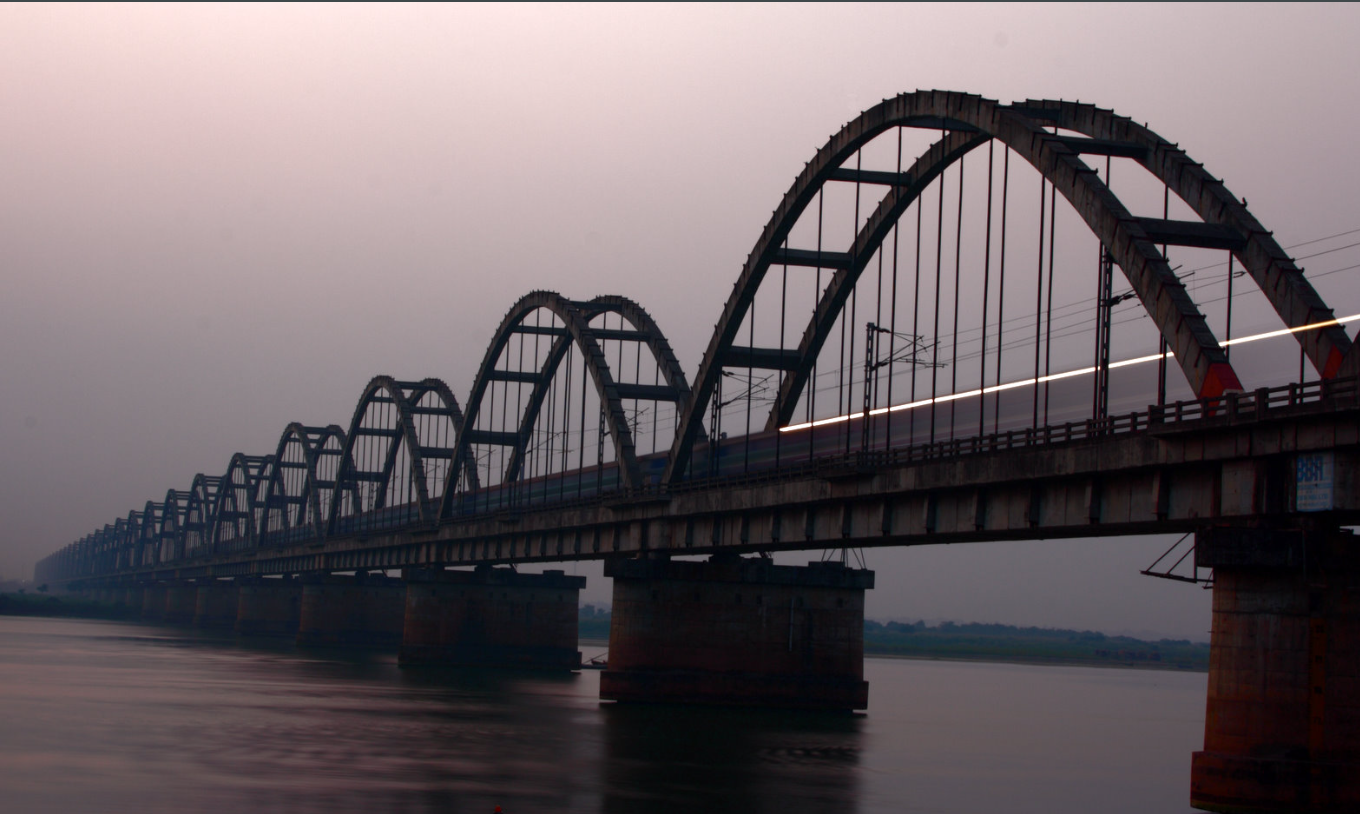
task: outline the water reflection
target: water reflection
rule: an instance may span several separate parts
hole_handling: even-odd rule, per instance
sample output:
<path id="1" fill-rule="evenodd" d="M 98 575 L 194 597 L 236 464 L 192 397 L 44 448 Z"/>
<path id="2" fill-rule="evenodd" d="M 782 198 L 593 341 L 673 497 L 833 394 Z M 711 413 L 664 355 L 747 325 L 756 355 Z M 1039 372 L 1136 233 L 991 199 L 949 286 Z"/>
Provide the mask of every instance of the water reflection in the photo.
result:
<path id="1" fill-rule="evenodd" d="M 606 705 L 602 705 L 606 746 L 603 812 L 610 814 L 720 811 L 843 812 L 854 807 L 861 735 L 861 717 L 807 712 L 773 712 L 669 706 Z"/>
<path id="2" fill-rule="evenodd" d="M 534 812 L 830 812 L 1102 810 L 1128 812 L 1185 810 L 1189 756 L 1203 734 L 1203 675 L 869 660 L 870 710 L 866 716 L 600 704 L 597 671 L 561 676 L 482 670 L 402 671 L 391 653 L 299 652 L 286 642 L 242 641 L 152 625 L 0 617 L 0 809 L 6 812 L 92 811 L 149 813 L 194 811 L 363 812 Z"/>

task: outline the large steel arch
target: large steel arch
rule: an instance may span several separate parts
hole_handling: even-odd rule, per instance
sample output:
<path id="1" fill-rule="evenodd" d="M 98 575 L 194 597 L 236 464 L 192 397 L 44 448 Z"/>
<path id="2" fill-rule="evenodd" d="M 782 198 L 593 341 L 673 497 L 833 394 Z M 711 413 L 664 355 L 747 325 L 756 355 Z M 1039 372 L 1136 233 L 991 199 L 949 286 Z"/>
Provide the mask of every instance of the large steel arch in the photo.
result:
<path id="1" fill-rule="evenodd" d="M 1045 112 L 1049 104 L 1062 111 L 1062 103 L 1025 103 L 1007 106 L 969 94 L 932 91 L 900 95 L 864 112 L 831 137 L 795 181 L 766 226 L 746 262 L 706 350 L 670 458 L 664 482 L 673 483 L 686 468 L 705 413 L 724 366 L 757 367 L 788 371 L 767 423 L 769 430 L 788 420 L 824 342 L 858 278 L 900 216 L 934 178 L 973 148 L 995 138 L 1027 161 L 1067 199 L 1122 270 L 1171 349 L 1193 391 L 1203 399 L 1241 388 L 1240 381 L 1204 318 L 1159 251 L 1157 243 L 1227 248 L 1239 253 L 1288 325 L 1295 327 L 1332 317 L 1316 295 L 1270 237 L 1219 182 L 1188 170 L 1195 166 L 1170 144 L 1142 128 L 1143 144 L 1104 137 L 1122 135 L 1112 123 L 1123 120 L 1089 106 L 1074 106 L 1058 126 L 1093 135 L 1086 139 L 1057 136 L 1043 129 L 1062 116 Z M 795 351 L 736 347 L 737 334 L 768 268 L 778 263 L 836 269 Z M 828 181 L 862 179 L 890 186 L 886 195 L 861 228 L 848 252 L 788 250 L 785 240 L 804 210 Z M 1201 224 L 1134 217 L 1081 158 L 1082 153 L 1147 157 L 1144 166 L 1159 166 L 1166 183 L 1207 219 Z M 873 138 L 896 125 L 949 130 L 909 171 L 886 180 L 873 174 L 841 169 L 846 160 Z M 1313 361 L 1325 375 L 1334 375 L 1350 344 L 1338 326 L 1322 342 L 1314 338 Z"/>
<path id="2" fill-rule="evenodd" d="M 604 314 L 615 314 L 632 326 L 632 330 L 613 330 L 590 327 L 590 332 L 597 340 L 608 337 L 642 342 L 647 346 L 665 383 L 661 388 L 616 383 L 621 399 L 630 397 L 655 401 L 671 401 L 680 412 L 691 396 L 688 381 L 668 341 L 653 318 L 641 305 L 626 297 L 614 295 L 601 295 L 587 302 L 576 303 L 587 323 Z M 572 341 L 570 333 L 558 337 L 549 351 L 536 378 L 519 426 L 515 445 L 504 475 L 504 482 L 512 482 L 518 478 L 528 449 L 528 442 L 552 380 Z"/>
<path id="3" fill-rule="evenodd" d="M 427 481 L 426 458 L 443 458 L 458 462 L 453 447 L 426 445 L 419 434 L 415 417 L 418 412 L 444 417 L 452 423 L 454 440 L 463 435 L 464 419 L 456 399 L 443 380 L 429 378 L 416 382 L 401 382 L 389 376 L 379 375 L 370 380 L 358 402 L 345 441 L 336 480 L 338 494 L 352 494 L 355 514 L 386 508 L 387 496 L 398 455 L 404 445 L 408 452 L 409 473 L 420 520 L 431 525 L 438 515 L 431 503 Z M 354 454 L 356 445 L 365 437 L 385 438 L 387 442 L 377 469 L 364 471 Z M 379 403 L 391 403 L 396 409 L 396 427 L 368 427 L 364 421 L 371 407 Z M 328 534 L 334 533 L 342 513 L 344 500 L 332 499 L 326 526 Z M 372 506 L 360 506 L 361 481 L 374 483 Z M 440 402 L 438 406 L 417 406 L 427 394 L 436 394 Z M 477 474 L 473 471 L 469 473 L 474 483 Z"/>
<path id="4" fill-rule="evenodd" d="M 554 291 L 534 291 L 520 299 L 505 315 L 486 351 L 466 404 L 465 431 L 460 434 L 441 502 L 439 518 L 451 516 L 458 473 L 467 465 L 472 444 L 497 444 L 519 449 L 528 442 L 522 431 L 515 433 L 494 433 L 475 429 L 483 398 L 492 381 L 504 380 L 506 373 L 497 371 L 496 366 L 513 333 L 540 330 L 523 323 L 526 318 L 539 309 L 547 309 L 562 322 L 566 337 L 580 350 L 604 409 L 605 424 L 613 442 L 623 488 L 628 489 L 639 485 L 640 478 L 633 440 L 624 412 L 620 387 L 614 380 L 597 339 L 598 331 L 590 327 L 587 304 L 572 302 Z"/>
<path id="5" fill-rule="evenodd" d="M 1051 100 L 1029 100 L 1013 105 L 1030 119 L 1082 134 L 1137 161 L 1187 203 L 1210 229 L 1194 223 L 1181 223 L 1182 239 L 1230 250 L 1260 288 L 1288 328 L 1323 324 L 1317 329 L 1293 333 L 1322 379 L 1334 378 L 1355 345 L 1340 324 L 1325 325 L 1335 317 L 1294 262 L 1240 199 L 1177 146 L 1132 120 L 1093 105 Z M 1084 142 L 1068 139 L 1067 146 L 1080 149 Z"/>

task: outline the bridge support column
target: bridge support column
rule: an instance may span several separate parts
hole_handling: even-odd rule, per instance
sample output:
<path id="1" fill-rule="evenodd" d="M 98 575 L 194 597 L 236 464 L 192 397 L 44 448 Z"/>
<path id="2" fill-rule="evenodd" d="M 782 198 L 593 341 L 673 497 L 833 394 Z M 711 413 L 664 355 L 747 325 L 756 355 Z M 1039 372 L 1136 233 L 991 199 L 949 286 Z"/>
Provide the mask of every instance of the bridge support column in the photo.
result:
<path id="1" fill-rule="evenodd" d="M 585 584 L 585 577 L 566 576 L 562 571 L 547 571 L 541 574 L 521 574 L 509 569 L 482 567 L 472 571 L 409 569 L 404 575 L 408 581 L 404 636 L 399 658 L 401 665 L 456 665 L 558 670 L 576 670 L 582 659 L 578 648 L 579 592 Z"/>
<path id="2" fill-rule="evenodd" d="M 167 585 L 163 583 L 154 583 L 144 586 L 141 590 L 141 615 L 144 620 L 151 621 L 159 621 L 164 620 L 166 614 L 167 594 Z"/>
<path id="3" fill-rule="evenodd" d="M 406 587 L 403 581 L 380 576 L 369 576 L 362 573 L 353 576 L 329 575 L 304 581 L 301 597 L 300 624 L 296 640 L 299 646 L 329 647 L 395 647 L 401 643 L 406 604 Z"/>
<path id="4" fill-rule="evenodd" d="M 294 637 L 299 629 L 302 583 L 290 578 L 263 578 L 258 580 L 242 581 L 239 588 L 236 633 L 245 636 L 276 637 Z"/>
<path id="5" fill-rule="evenodd" d="M 164 621 L 174 624 L 191 624 L 194 619 L 197 607 L 198 583 L 171 583 L 166 589 L 166 604 Z"/>
<path id="6" fill-rule="evenodd" d="M 1351 812 L 1360 810 L 1360 543 L 1347 534 L 1308 535 L 1298 532 L 1217 529 L 1197 536 L 1196 563 L 1214 568 L 1212 637 L 1204 751 L 1192 755 L 1191 805 L 1204 810 L 1230 812 Z"/>
<path id="7" fill-rule="evenodd" d="M 139 586 L 132 586 L 124 589 L 124 595 L 122 601 L 126 607 L 135 611 L 139 611 L 143 607 L 144 588 Z"/>
<path id="8" fill-rule="evenodd" d="M 812 563 L 805 567 L 777 566 L 765 560 L 732 557 L 701 562 L 635 559 L 609 561 L 604 572 L 614 578 L 613 605 L 607 670 L 601 675 L 601 698 L 620 701 L 669 702 L 846 710 L 867 708 L 868 685 L 863 679 L 864 592 L 873 586 L 873 572 L 846 568 L 839 563 Z"/>
<path id="9" fill-rule="evenodd" d="M 193 626 L 208 629 L 230 629 L 235 626 L 238 614 L 239 588 L 235 581 L 213 581 L 198 585 Z"/>

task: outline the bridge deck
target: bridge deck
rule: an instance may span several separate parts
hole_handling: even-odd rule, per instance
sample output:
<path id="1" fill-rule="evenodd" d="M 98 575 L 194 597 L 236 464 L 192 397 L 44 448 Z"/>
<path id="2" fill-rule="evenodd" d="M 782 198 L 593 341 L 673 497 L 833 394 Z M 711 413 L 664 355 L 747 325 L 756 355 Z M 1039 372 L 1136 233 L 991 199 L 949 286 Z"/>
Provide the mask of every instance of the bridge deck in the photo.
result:
<path id="1" fill-rule="evenodd" d="M 1269 525 L 1298 520 L 1296 465 L 1300 455 L 1325 455 L 1332 475 L 1331 508 L 1317 518 L 1332 525 L 1360 523 L 1360 402 L 1354 381 L 1283 387 L 1211 401 L 1188 402 L 1112 418 L 870 453 L 822 458 L 791 469 L 751 476 L 692 481 L 664 492 L 644 490 L 517 511 L 506 510 L 380 533 L 344 536 L 103 576 L 122 580 L 259 575 L 434 565 L 543 562 L 663 553 L 676 555 L 898 545 L 1179 532 L 1220 524 Z"/>

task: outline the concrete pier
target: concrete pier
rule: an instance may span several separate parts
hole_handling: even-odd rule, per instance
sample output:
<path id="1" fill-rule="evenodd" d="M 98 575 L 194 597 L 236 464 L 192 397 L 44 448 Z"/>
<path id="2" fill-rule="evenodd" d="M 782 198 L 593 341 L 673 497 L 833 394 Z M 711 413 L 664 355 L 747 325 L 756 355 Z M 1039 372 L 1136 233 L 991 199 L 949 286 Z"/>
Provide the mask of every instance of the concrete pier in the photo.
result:
<path id="1" fill-rule="evenodd" d="M 604 572 L 615 579 L 608 665 L 601 678 L 601 698 L 620 701 L 667 702 L 846 710 L 867 708 L 868 685 L 863 679 L 864 591 L 873 587 L 873 572 L 846 568 L 839 563 L 812 563 L 805 567 L 775 566 L 765 559 L 729 557 L 705 562 L 638 559 L 609 561 Z"/>
<path id="2" fill-rule="evenodd" d="M 208 629 L 233 629 L 236 623 L 238 614 L 239 588 L 236 582 L 215 580 L 198 585 L 193 626 Z"/>
<path id="3" fill-rule="evenodd" d="M 164 619 L 167 623 L 190 625 L 193 621 L 196 615 L 198 591 L 199 587 L 197 583 L 171 583 L 166 590 L 166 605 Z"/>
<path id="4" fill-rule="evenodd" d="M 236 632 L 244 636 L 277 637 L 295 637 L 299 629 L 302 582 L 289 578 L 262 578 L 257 580 L 241 581 L 239 588 Z"/>
<path id="5" fill-rule="evenodd" d="M 299 646 L 328 647 L 395 647 L 401 644 L 406 611 L 406 586 L 402 580 L 360 573 L 355 575 L 326 575 L 304 580 L 301 598 L 300 623 L 296 641 Z"/>
<path id="6" fill-rule="evenodd" d="M 1347 534 L 1313 534 L 1222 529 L 1197 537 L 1197 563 L 1214 568 L 1212 639 L 1204 749 L 1192 757 L 1191 805 L 1205 810 L 1227 812 L 1360 812 L 1360 543 Z"/>
<path id="7" fill-rule="evenodd" d="M 142 619 L 149 621 L 160 621 L 165 619 L 167 598 L 167 585 L 163 583 L 153 583 L 145 586 L 141 589 L 142 601 L 141 599 Z"/>
<path id="8" fill-rule="evenodd" d="M 471 571 L 452 571 L 433 569 L 410 569 L 405 572 L 407 591 L 404 637 L 399 658 L 402 665 L 467 665 L 572 671 L 580 667 L 581 655 L 577 648 L 579 591 L 585 584 L 585 577 L 566 576 L 561 570 L 537 574 L 521 574 L 509 569 L 482 568 Z"/>

